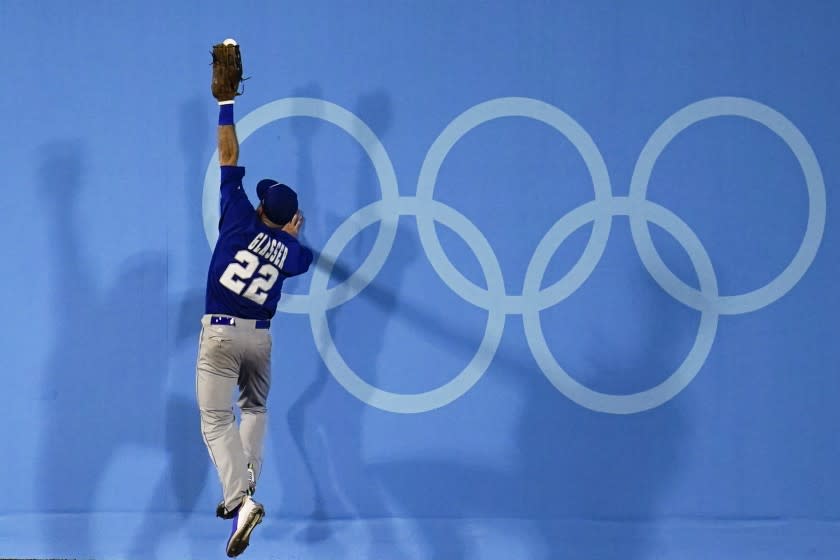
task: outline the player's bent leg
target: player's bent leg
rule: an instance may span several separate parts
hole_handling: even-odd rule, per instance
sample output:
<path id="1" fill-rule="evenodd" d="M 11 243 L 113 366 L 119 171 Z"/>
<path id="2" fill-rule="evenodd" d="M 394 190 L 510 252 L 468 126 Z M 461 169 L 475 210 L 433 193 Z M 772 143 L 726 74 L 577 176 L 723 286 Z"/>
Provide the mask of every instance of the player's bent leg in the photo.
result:
<path id="1" fill-rule="evenodd" d="M 203 334 L 196 374 L 196 395 L 201 417 L 201 427 L 202 435 L 218 474 L 223 489 L 225 505 L 228 511 L 233 510 L 240 503 L 248 488 L 246 461 L 238 428 L 236 424 L 231 405 L 231 395 L 237 384 L 236 363 L 230 363 L 232 353 L 226 346 L 226 341 L 209 339 Z"/>
<path id="2" fill-rule="evenodd" d="M 261 472 L 264 443 L 268 417 L 267 403 L 271 382 L 271 338 L 268 330 L 255 332 L 249 339 L 248 351 L 242 365 L 239 382 L 240 392 L 237 403 L 241 411 L 240 434 L 249 470 L 252 495 Z"/>
<path id="3" fill-rule="evenodd" d="M 241 501 L 248 491 L 248 477 L 245 456 L 231 409 L 219 410 L 201 409 L 201 419 L 202 435 L 218 474 L 223 489 L 225 506 L 228 511 L 232 511 Z"/>
<path id="4" fill-rule="evenodd" d="M 268 414 L 264 407 L 241 409 L 240 435 L 248 468 L 252 495 L 261 471 L 264 445 Z"/>

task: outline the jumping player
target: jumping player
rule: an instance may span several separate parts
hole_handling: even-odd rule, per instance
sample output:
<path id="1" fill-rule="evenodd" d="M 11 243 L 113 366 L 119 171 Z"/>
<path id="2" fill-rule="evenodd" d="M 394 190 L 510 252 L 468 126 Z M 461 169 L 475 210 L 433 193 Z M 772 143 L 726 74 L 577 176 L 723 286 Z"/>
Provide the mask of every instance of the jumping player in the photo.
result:
<path id="1" fill-rule="evenodd" d="M 196 388 L 203 438 L 219 476 L 224 497 L 217 510 L 217 515 L 234 521 L 226 548 L 228 557 L 238 556 L 246 549 L 253 529 L 263 520 L 264 507 L 252 498 L 262 465 L 262 454 L 267 414 L 266 403 L 271 381 L 270 368 L 271 337 L 269 327 L 280 297 L 284 279 L 307 272 L 313 259 L 313 253 L 297 240 L 303 221 L 296 194 L 290 187 L 270 179 L 261 180 L 256 187 L 260 205 L 255 210 L 243 189 L 244 167 L 238 167 L 239 146 L 233 119 L 233 99 L 219 101 L 218 147 L 221 181 L 219 236 L 210 263 L 207 281 L 206 306 L 196 368 Z M 232 405 L 232 394 L 239 388 L 236 403 L 242 415 L 237 426 Z"/>

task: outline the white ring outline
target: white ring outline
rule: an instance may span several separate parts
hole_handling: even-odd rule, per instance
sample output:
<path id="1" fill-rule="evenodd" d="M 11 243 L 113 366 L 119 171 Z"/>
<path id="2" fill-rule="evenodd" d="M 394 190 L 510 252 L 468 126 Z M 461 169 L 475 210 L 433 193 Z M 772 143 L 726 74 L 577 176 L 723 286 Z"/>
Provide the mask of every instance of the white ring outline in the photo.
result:
<path id="1" fill-rule="evenodd" d="M 421 168 L 417 189 L 417 197 L 424 200 L 433 200 L 438 174 L 445 158 L 460 139 L 479 125 L 504 117 L 524 117 L 546 124 L 561 133 L 579 153 L 589 172 L 596 200 L 605 202 L 612 198 L 608 169 L 600 151 L 590 136 L 581 125 L 560 109 L 542 101 L 528 98 L 499 98 L 476 105 L 456 117 L 441 133 L 431 146 Z M 439 277 L 457 294 L 470 303 L 489 311 L 498 300 L 498 296 L 480 288 L 466 278 L 451 262 L 442 248 L 432 220 L 418 216 L 418 228 L 422 246 Z M 609 237 L 611 222 L 610 216 L 597 216 L 589 240 L 580 258 L 563 277 L 554 284 L 540 291 L 536 305 L 540 310 L 555 305 L 573 293 L 591 273 L 603 254 Z M 506 312 L 519 314 L 526 305 L 523 297 L 504 295 Z"/>
<path id="2" fill-rule="evenodd" d="M 682 364 L 666 379 L 652 388 L 632 394 L 607 394 L 590 389 L 573 378 L 560 366 L 549 349 L 541 326 L 539 309 L 534 308 L 523 311 L 523 324 L 529 348 L 548 380 L 562 393 L 579 405 L 594 411 L 615 414 L 632 414 L 660 406 L 678 394 L 692 381 L 702 367 L 713 345 L 717 328 L 718 314 L 710 310 L 702 310 L 696 340 Z M 553 253 L 571 233 L 601 215 L 642 215 L 646 221 L 652 221 L 672 235 L 686 251 L 696 271 L 702 292 L 711 299 L 717 295 L 717 280 L 711 261 L 701 242 L 690 228 L 672 212 L 650 201 L 638 201 L 628 198 L 616 197 L 606 203 L 591 201 L 566 214 L 543 240 L 529 265 L 524 286 L 524 294 L 535 294 Z M 542 247 L 549 244 L 554 245 L 554 251 Z"/>
<path id="3" fill-rule="evenodd" d="M 679 133 L 696 123 L 719 116 L 738 116 L 760 123 L 780 137 L 795 156 L 803 172 L 809 196 L 808 221 L 800 247 L 792 260 L 778 276 L 762 287 L 743 294 L 727 296 L 717 296 L 710 300 L 673 274 L 658 254 L 646 223 L 638 216 L 630 216 L 631 232 L 635 245 L 645 267 L 657 283 L 670 295 L 685 305 L 700 311 L 708 309 L 723 314 L 739 314 L 754 311 L 773 303 L 795 286 L 810 266 L 817 253 L 823 236 L 826 214 L 826 197 L 824 181 L 816 155 L 804 136 L 794 124 L 774 109 L 750 99 L 735 97 L 716 97 L 699 101 L 684 107 L 662 123 L 652 135 L 641 152 L 631 179 L 630 197 L 640 201 L 646 199 L 647 189 L 654 165 L 664 150 Z"/>

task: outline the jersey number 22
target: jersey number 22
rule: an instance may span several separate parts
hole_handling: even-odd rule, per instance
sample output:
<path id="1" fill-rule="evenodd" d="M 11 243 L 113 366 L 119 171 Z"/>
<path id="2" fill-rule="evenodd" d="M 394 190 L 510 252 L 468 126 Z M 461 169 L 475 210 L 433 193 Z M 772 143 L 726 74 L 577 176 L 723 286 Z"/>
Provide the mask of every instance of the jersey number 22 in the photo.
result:
<path id="1" fill-rule="evenodd" d="M 221 284 L 235 293 L 247 298 L 261 305 L 266 301 L 268 293 L 279 277 L 279 269 L 268 263 L 259 266 L 259 257 L 246 250 L 239 250 L 234 257 L 235 261 L 228 265 L 219 280 Z"/>

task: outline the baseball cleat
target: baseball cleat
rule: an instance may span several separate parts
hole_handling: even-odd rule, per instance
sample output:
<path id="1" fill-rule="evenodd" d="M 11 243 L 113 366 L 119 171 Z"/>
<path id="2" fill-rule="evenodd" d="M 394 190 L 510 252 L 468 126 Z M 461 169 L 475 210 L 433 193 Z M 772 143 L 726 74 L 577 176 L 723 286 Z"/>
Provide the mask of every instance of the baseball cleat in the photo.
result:
<path id="1" fill-rule="evenodd" d="M 251 533 L 256 526 L 261 522 L 264 515 L 264 509 L 262 505 L 254 501 L 250 496 L 246 496 L 241 505 L 237 508 L 226 550 L 228 557 L 235 557 L 241 554 L 248 546 Z"/>
<path id="2" fill-rule="evenodd" d="M 220 518 L 228 520 L 234 518 L 236 514 L 236 511 L 232 512 L 226 512 L 224 500 L 221 500 L 217 506 L 216 511 L 216 516 Z"/>

